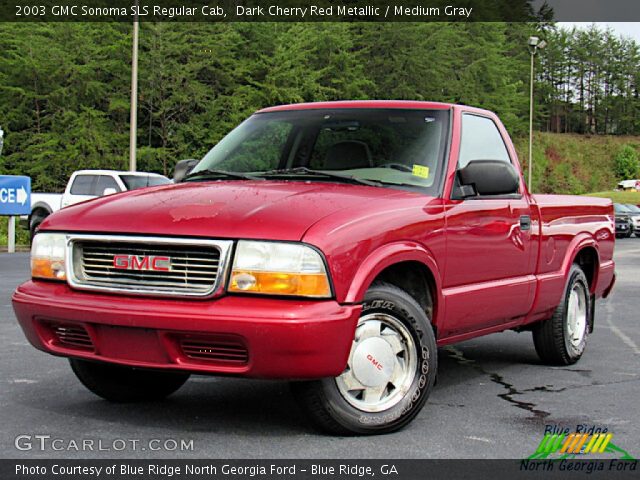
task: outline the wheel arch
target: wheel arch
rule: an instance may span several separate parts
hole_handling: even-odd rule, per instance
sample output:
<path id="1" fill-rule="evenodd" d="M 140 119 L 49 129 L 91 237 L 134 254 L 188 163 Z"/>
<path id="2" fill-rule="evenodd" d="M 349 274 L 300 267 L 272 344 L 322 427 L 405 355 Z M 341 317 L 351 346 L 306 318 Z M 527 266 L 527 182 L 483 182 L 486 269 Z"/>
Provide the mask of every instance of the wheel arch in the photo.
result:
<path id="1" fill-rule="evenodd" d="M 572 263 L 579 265 L 586 277 L 589 285 L 590 292 L 593 293 L 597 283 L 598 269 L 600 261 L 599 260 L 599 255 L 597 249 L 593 246 L 585 246 L 577 251 L 575 255 Z"/>
<path id="2" fill-rule="evenodd" d="M 565 278 L 568 277 L 572 265 L 577 264 L 583 270 L 588 282 L 590 293 L 594 294 L 597 283 L 600 261 L 600 257 L 597 242 L 590 236 L 585 235 L 576 237 L 572 243 L 571 248 L 567 250 L 571 253 L 566 256 L 563 268 Z"/>
<path id="3" fill-rule="evenodd" d="M 52 214 L 53 212 L 49 205 L 43 202 L 37 202 L 37 203 L 33 205 L 31 210 L 30 217 L 30 218 L 34 216 L 34 214 L 41 212 L 43 212 L 45 217 Z"/>
<path id="4" fill-rule="evenodd" d="M 387 244 L 371 253 L 361 264 L 353 280 L 345 298 L 345 302 L 352 303 L 358 303 L 363 301 L 366 292 L 373 283 L 380 280 L 393 284 L 406 291 L 424 308 L 435 329 L 439 313 L 441 286 L 439 269 L 434 257 L 429 251 L 417 243 L 408 242 Z"/>

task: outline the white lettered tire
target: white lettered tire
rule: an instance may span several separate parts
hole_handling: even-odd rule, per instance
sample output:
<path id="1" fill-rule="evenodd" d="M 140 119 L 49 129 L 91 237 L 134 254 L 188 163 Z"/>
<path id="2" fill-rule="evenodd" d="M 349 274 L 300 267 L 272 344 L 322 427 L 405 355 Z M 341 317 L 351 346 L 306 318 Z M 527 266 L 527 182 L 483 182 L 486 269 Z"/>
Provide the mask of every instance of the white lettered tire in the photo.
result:
<path id="1" fill-rule="evenodd" d="M 589 320 L 592 314 L 589 286 L 586 276 L 580 267 L 574 263 L 570 269 L 567 283 L 561 303 L 556 309 L 551 318 L 535 325 L 532 331 L 535 349 L 542 361 L 551 365 L 570 365 L 576 363 L 584 353 L 589 333 Z"/>
<path id="2" fill-rule="evenodd" d="M 417 302 L 405 291 L 391 284 L 376 283 L 367 292 L 346 369 L 339 377 L 292 384 L 293 390 L 301 405 L 316 426 L 329 433 L 343 435 L 381 434 L 395 431 L 405 426 L 417 415 L 424 405 L 434 384 L 437 367 L 437 354 L 435 338 L 429 318 Z"/>

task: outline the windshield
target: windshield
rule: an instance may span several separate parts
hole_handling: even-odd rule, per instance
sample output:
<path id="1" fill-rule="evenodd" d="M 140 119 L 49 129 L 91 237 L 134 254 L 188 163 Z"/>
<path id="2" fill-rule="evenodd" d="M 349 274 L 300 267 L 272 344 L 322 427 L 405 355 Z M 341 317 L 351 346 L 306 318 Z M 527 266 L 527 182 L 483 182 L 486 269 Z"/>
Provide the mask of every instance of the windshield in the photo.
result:
<path id="1" fill-rule="evenodd" d="M 163 185 L 171 183 L 171 180 L 163 176 L 155 175 L 120 175 L 121 179 L 127 188 L 127 190 L 133 190 L 146 187 Z"/>
<path id="2" fill-rule="evenodd" d="M 628 213 L 630 212 L 628 208 L 621 204 L 616 204 L 618 203 L 614 204 L 614 209 L 616 213 Z"/>
<path id="3" fill-rule="evenodd" d="M 640 213 L 640 209 L 638 206 L 630 204 L 626 204 L 625 206 L 626 206 L 628 210 L 634 213 Z"/>
<path id="4" fill-rule="evenodd" d="M 225 172 L 248 174 L 244 178 L 285 178 L 289 180 L 339 181 L 348 180 L 394 188 L 417 189 L 430 194 L 436 194 L 443 167 L 443 160 L 447 137 L 449 112 L 445 110 L 361 109 L 315 109 L 263 113 L 255 114 L 231 132 L 206 155 L 188 176 L 195 181 L 208 178 L 231 178 Z"/>

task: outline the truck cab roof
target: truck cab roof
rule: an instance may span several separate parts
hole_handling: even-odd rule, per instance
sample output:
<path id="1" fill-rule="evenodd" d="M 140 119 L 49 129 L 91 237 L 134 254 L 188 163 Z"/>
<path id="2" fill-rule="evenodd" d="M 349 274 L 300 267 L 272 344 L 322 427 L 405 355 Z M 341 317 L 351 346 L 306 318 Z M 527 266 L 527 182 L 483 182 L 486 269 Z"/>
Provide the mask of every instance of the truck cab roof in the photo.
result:
<path id="1" fill-rule="evenodd" d="M 437 102 L 396 100 L 358 100 L 354 101 L 343 101 L 317 102 L 290 104 L 282 105 L 261 109 L 256 113 L 264 113 L 277 111 L 298 110 L 327 109 L 366 108 L 373 108 L 414 109 L 442 109 L 444 110 L 454 108 L 453 104 Z"/>

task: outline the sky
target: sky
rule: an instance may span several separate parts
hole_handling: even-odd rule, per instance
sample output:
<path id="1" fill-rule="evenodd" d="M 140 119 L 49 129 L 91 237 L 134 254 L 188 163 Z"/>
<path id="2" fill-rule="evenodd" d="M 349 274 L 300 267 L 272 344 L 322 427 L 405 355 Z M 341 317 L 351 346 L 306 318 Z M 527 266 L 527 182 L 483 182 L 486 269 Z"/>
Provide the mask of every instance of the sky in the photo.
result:
<path id="1" fill-rule="evenodd" d="M 575 26 L 579 28 L 585 28 L 594 23 L 602 29 L 610 26 L 614 31 L 620 35 L 633 38 L 640 43 L 640 22 L 559 22 L 556 24 L 569 28 Z"/>

